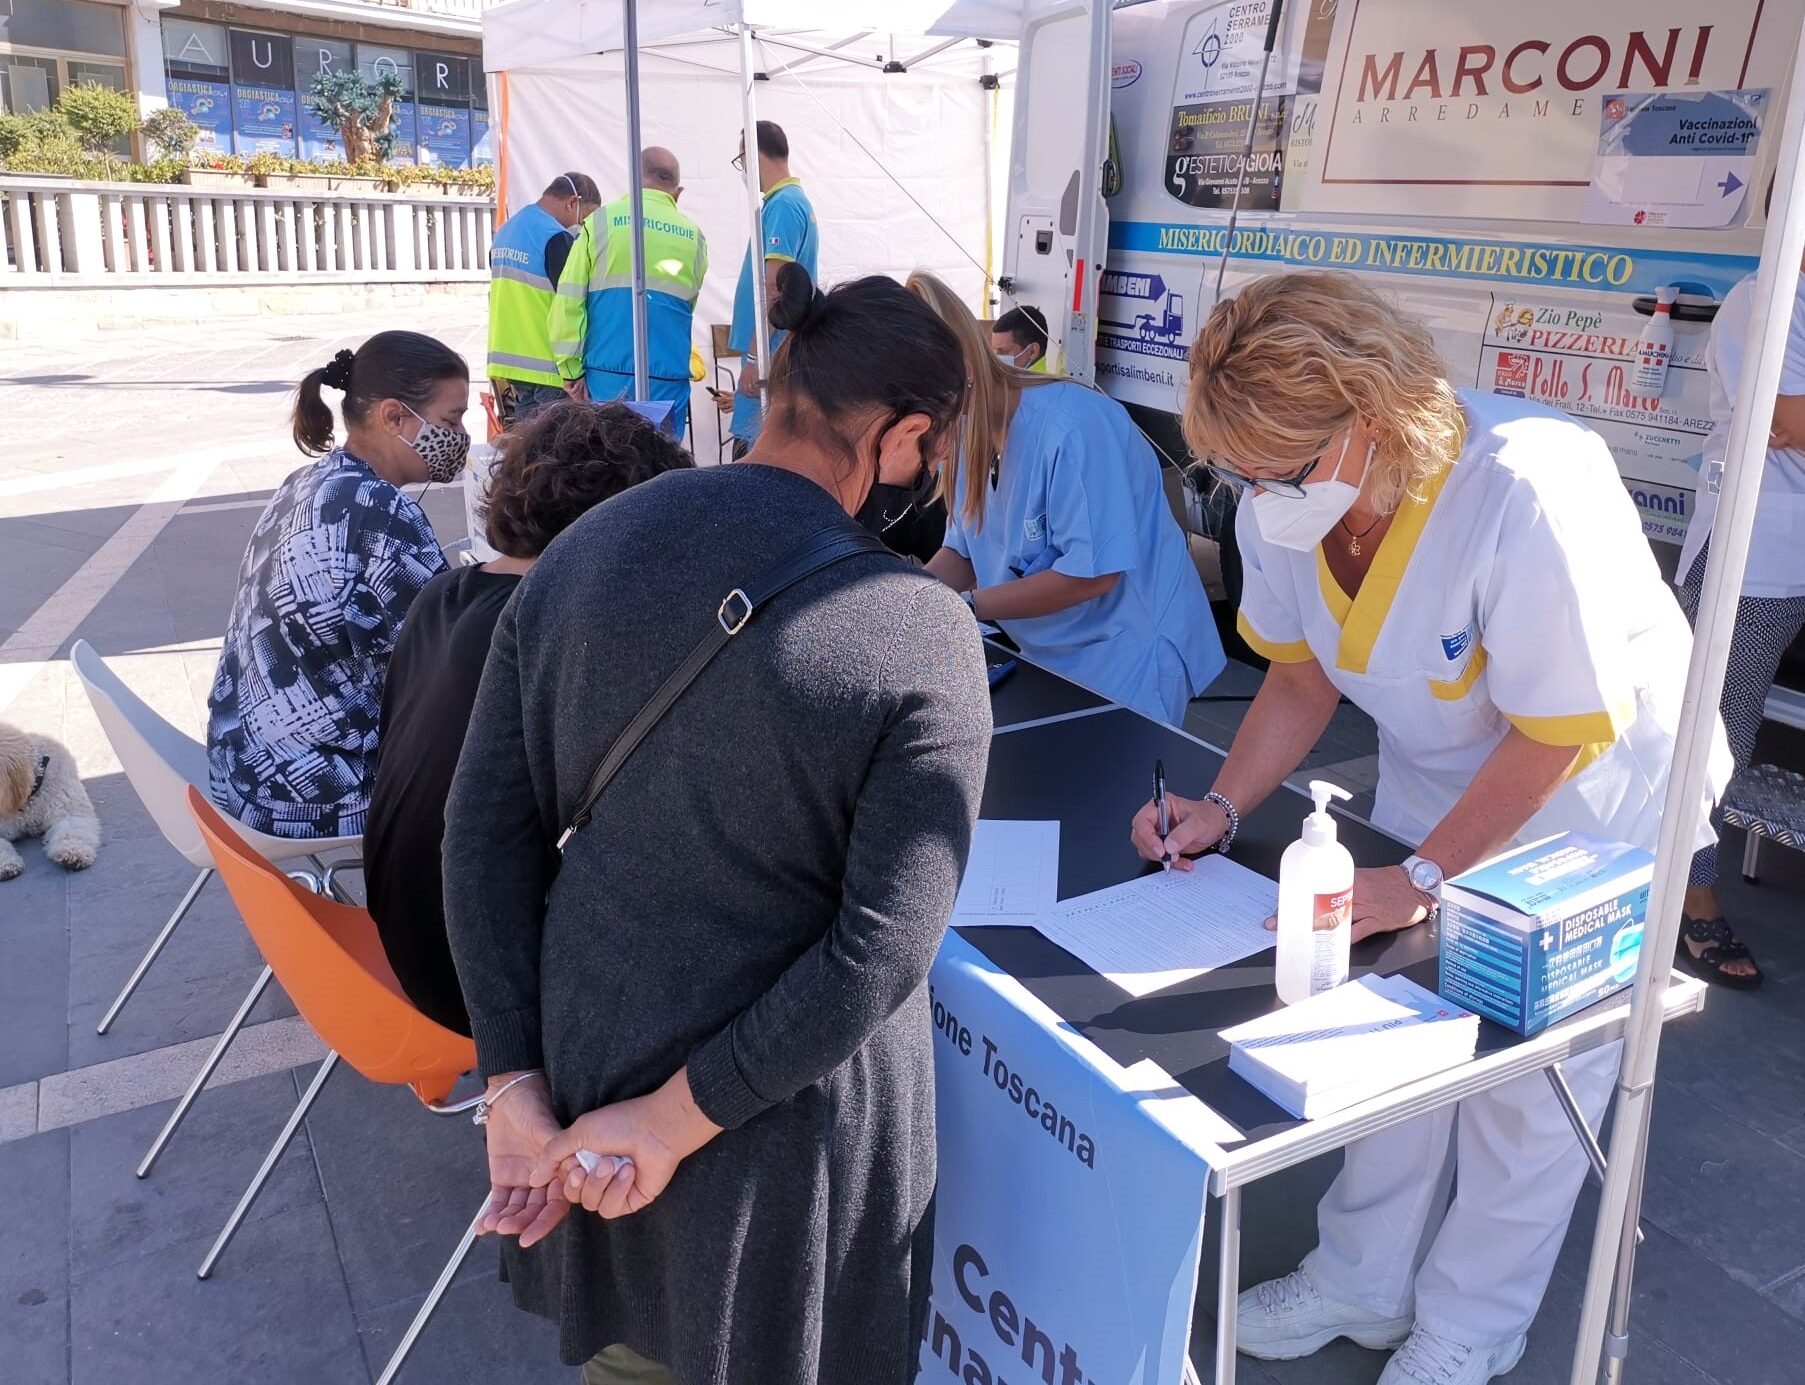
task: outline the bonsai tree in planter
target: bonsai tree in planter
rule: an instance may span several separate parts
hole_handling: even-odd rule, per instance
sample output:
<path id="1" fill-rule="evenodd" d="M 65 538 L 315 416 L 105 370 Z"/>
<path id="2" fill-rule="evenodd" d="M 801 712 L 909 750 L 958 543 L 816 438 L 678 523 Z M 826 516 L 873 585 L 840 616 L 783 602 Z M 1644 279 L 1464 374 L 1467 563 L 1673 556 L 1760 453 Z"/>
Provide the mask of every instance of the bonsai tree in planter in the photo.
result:
<path id="1" fill-rule="evenodd" d="M 323 123 L 338 128 L 343 139 L 345 163 L 356 165 L 389 157 L 393 144 L 393 106 L 405 90 L 399 75 L 385 71 L 372 84 L 355 71 L 321 71 L 310 82 L 308 101 L 310 111 Z"/>
<path id="2" fill-rule="evenodd" d="M 100 160 L 106 177 L 111 177 L 118 144 L 139 129 L 140 119 L 134 98 L 126 93 L 94 83 L 81 83 L 66 90 L 56 103 L 56 111 L 73 131 L 90 157 Z"/>

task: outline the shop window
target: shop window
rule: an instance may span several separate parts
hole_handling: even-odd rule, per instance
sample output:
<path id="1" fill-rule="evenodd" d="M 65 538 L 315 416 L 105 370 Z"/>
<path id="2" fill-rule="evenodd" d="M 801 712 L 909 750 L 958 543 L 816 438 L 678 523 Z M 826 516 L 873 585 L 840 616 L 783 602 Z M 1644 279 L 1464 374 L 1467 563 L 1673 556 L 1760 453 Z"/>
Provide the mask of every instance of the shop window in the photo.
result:
<path id="1" fill-rule="evenodd" d="M 0 55 L 0 111 L 13 114 L 24 114 L 46 109 L 54 104 L 63 89 L 59 77 L 59 63 L 54 59 L 12 54 Z"/>
<path id="2" fill-rule="evenodd" d="M 0 5 L 0 47 L 50 49 L 120 58 L 125 56 L 123 9 L 81 0 L 5 0 Z"/>

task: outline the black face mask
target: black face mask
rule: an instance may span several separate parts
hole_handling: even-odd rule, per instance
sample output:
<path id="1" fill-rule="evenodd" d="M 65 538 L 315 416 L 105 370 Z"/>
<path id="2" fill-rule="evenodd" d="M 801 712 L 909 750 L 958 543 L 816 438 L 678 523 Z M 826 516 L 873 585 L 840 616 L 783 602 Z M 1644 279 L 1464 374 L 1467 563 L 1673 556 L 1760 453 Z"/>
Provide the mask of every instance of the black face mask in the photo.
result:
<path id="1" fill-rule="evenodd" d="M 912 513 L 932 504 L 938 484 L 938 476 L 925 460 L 917 479 L 912 485 L 905 486 L 876 482 L 855 517 L 858 523 L 870 532 L 880 537 L 902 522 Z"/>

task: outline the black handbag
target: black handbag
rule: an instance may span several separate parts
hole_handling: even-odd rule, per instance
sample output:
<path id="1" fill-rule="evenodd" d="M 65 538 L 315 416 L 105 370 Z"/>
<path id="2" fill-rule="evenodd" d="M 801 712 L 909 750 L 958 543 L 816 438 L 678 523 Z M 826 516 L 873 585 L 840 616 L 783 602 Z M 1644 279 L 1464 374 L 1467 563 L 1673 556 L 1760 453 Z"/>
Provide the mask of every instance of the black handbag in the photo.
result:
<path id="1" fill-rule="evenodd" d="M 591 775 L 574 814 L 555 843 L 560 855 L 573 835 L 587 825 L 602 792 L 647 735 L 728 642 L 743 631 L 758 612 L 786 590 L 810 576 L 847 559 L 864 554 L 894 555 L 877 537 L 863 531 L 836 529 L 817 533 L 784 556 L 756 582 L 731 590 L 718 606 L 714 625 L 625 727 Z"/>

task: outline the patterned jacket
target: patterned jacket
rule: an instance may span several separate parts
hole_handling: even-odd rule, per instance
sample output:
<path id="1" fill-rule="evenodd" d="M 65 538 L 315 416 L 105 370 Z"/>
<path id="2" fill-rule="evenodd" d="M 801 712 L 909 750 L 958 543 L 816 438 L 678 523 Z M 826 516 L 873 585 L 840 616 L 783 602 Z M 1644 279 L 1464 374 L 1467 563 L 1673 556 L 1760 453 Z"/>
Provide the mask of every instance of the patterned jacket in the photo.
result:
<path id="1" fill-rule="evenodd" d="M 382 693 L 387 667 L 407 609 L 424 584 L 448 565 L 430 524 L 420 506 L 342 447 L 286 478 L 257 523 L 247 549 L 209 703 L 210 791 L 218 805 L 257 831 L 288 838 L 361 835 L 375 772 Z"/>

